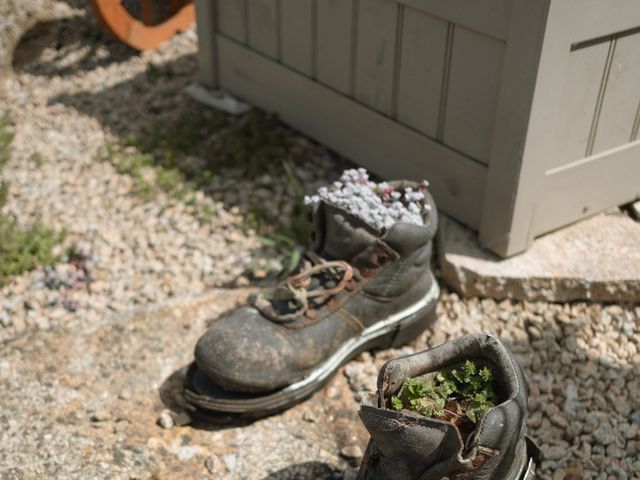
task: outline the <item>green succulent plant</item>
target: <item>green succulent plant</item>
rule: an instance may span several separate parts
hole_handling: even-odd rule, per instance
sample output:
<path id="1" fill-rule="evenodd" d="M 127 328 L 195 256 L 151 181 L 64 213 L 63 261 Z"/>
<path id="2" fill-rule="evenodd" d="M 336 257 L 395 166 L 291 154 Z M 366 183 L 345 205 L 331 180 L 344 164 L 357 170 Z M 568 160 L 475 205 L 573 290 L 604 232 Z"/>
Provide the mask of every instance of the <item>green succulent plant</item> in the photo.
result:
<path id="1" fill-rule="evenodd" d="M 460 415 L 447 409 L 447 404 L 451 402 L 457 402 L 462 408 L 464 416 L 474 423 L 478 422 L 484 413 L 494 406 L 497 398 L 493 385 L 493 373 L 487 366 L 480 368 L 473 362 L 468 360 L 461 367 L 439 372 L 433 379 L 416 378 L 405 380 L 399 396 L 391 396 L 391 408 L 398 411 L 405 409 L 416 412 L 429 417 L 436 418 Z"/>

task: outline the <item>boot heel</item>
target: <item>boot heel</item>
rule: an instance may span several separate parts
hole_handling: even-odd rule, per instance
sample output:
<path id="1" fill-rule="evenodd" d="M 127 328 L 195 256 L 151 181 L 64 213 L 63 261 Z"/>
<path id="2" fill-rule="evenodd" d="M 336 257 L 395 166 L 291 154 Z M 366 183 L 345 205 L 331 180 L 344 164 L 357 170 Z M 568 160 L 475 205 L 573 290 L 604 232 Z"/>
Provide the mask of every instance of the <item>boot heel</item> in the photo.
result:
<path id="1" fill-rule="evenodd" d="M 403 322 L 390 340 L 389 348 L 398 348 L 408 343 L 418 337 L 421 333 L 432 325 L 436 319 L 436 305 L 435 302 L 433 304 L 411 316 L 407 321 Z"/>

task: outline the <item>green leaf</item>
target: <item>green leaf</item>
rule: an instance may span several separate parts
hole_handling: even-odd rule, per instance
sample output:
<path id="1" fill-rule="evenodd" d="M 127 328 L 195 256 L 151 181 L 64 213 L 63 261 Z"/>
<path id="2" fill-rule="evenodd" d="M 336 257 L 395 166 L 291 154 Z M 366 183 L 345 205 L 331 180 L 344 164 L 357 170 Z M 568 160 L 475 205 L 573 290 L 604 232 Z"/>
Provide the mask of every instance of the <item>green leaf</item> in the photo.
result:
<path id="1" fill-rule="evenodd" d="M 297 249 L 293 249 L 291 252 L 288 265 L 286 269 L 287 272 L 293 272 L 298 265 L 301 259 L 301 252 Z"/>
<path id="2" fill-rule="evenodd" d="M 470 409 L 466 411 L 465 414 L 473 423 L 477 423 L 477 419 L 475 410 L 471 409 Z"/>
<path id="3" fill-rule="evenodd" d="M 403 404 L 402 400 L 398 397 L 394 395 L 394 396 L 391 397 L 391 405 L 393 409 L 397 411 L 401 411 L 403 408 Z"/>
<path id="4" fill-rule="evenodd" d="M 272 238 L 267 237 L 258 235 L 256 235 L 256 239 L 261 243 L 267 246 L 274 247 L 276 246 L 277 242 Z"/>
<path id="5" fill-rule="evenodd" d="M 470 376 L 475 375 L 477 369 L 475 363 L 471 362 L 472 361 L 467 360 L 464 365 L 464 369 L 467 375 Z"/>
<path id="6" fill-rule="evenodd" d="M 450 372 L 454 379 L 458 381 L 460 383 L 465 383 L 465 376 L 463 372 L 456 369 L 454 369 Z"/>
<path id="7" fill-rule="evenodd" d="M 490 371 L 488 367 L 485 366 L 480 372 L 480 375 L 485 382 L 489 382 L 492 380 L 493 376 L 492 372 Z"/>

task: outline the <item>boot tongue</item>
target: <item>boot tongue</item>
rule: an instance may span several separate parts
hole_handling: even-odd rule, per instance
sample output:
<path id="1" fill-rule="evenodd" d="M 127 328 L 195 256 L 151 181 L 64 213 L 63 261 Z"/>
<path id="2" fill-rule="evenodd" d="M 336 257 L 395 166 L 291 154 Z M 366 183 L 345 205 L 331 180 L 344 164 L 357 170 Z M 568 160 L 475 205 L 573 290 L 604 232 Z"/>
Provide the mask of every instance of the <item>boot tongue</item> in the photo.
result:
<path id="1" fill-rule="evenodd" d="M 381 234 L 362 220 L 344 210 L 323 201 L 318 207 L 315 217 L 316 229 L 318 236 L 315 250 L 324 258 L 350 261 L 375 242 Z"/>

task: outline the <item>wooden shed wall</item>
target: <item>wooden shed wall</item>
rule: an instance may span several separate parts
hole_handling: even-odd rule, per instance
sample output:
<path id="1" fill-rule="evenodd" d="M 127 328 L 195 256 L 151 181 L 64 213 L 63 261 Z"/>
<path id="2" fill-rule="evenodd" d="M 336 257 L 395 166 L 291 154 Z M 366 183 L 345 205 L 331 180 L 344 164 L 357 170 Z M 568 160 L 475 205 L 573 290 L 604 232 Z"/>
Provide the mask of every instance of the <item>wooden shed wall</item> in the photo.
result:
<path id="1" fill-rule="evenodd" d="M 444 144 L 483 164 L 488 165 L 494 118 L 511 3 L 507 0 L 490 0 L 480 9 L 474 1 L 455 2 L 414 0 L 218 0 L 218 31 L 227 37 L 260 53 L 426 136 Z"/>
<path id="2" fill-rule="evenodd" d="M 491 0 L 488 8 L 477 9 L 471 1 L 452 6 L 443 1 L 378 0 L 218 0 L 218 29 L 223 35 L 339 92 L 359 103 L 383 114 L 484 164 L 488 164 L 497 95 L 502 65 L 510 3 L 506 0 Z"/>
<path id="3" fill-rule="evenodd" d="M 541 166 L 530 183 L 536 184 L 535 210 L 525 223 L 531 237 L 560 227 L 608 208 L 640 197 L 640 138 L 638 134 L 640 119 L 640 3 L 636 0 L 621 0 L 613 4 L 596 0 L 565 0 L 552 3 L 549 27 L 544 39 L 554 54 L 542 56 L 539 83 L 552 82 L 553 89 L 541 89 L 533 107 L 533 119 L 539 110 L 555 112 L 552 121 L 545 120 L 544 125 L 532 124 L 533 136 L 530 141 L 541 143 L 535 136 L 539 132 L 548 145 L 547 151 L 524 156 L 524 161 Z"/>
<path id="4" fill-rule="evenodd" d="M 409 137 L 424 137 L 416 143 L 391 135 L 373 142 L 375 152 L 383 148 L 409 156 L 395 161 L 392 154 L 383 155 L 395 168 L 384 167 L 382 159 L 370 161 L 372 170 L 394 176 L 428 176 L 437 183 L 443 208 L 474 228 L 478 228 L 485 172 L 489 161 L 495 114 L 511 5 L 511 0 L 489 0 L 484 8 L 477 8 L 476 1 L 466 0 L 452 4 L 442 0 L 217 0 L 217 30 L 220 35 L 220 78 L 224 87 L 258 105 L 278 111 L 286 119 L 296 116 L 295 125 L 319 139 L 337 136 L 321 131 L 330 128 L 347 128 L 344 116 L 312 122 L 300 118 L 299 107 L 308 115 L 310 105 L 301 94 L 298 105 L 292 98 L 289 105 L 268 101 L 257 93 L 257 85 L 245 84 L 239 77 L 241 67 L 258 83 L 257 63 L 264 75 L 278 65 L 325 88 L 324 102 L 337 103 L 336 94 L 379 115 L 380 130 L 375 134 L 384 136 L 384 118 L 404 127 Z M 358 141 L 356 133 L 330 145 L 343 153 L 356 153 L 355 160 L 361 160 L 362 154 L 346 144 Z M 444 164 L 433 169 L 433 162 L 443 162 L 445 158 L 455 158 L 463 173 L 455 179 Z M 301 79 L 285 72 L 278 72 L 278 82 L 297 83 Z M 248 49 L 246 65 L 241 66 L 239 46 Z M 408 152 L 418 144 L 429 144 L 430 148 Z M 433 157 L 433 152 L 448 150 L 445 156 Z M 262 95 L 272 96 L 276 93 L 268 89 Z"/>
<path id="5" fill-rule="evenodd" d="M 284 120 L 354 160 L 387 177 L 429 177 L 440 209 L 479 231 L 484 245 L 502 256 L 525 250 L 533 237 L 640 194 L 640 126 L 640 63 L 637 56 L 640 45 L 640 1 L 617 0 L 616 8 L 600 0 L 216 0 L 214 9 L 209 0 L 196 0 L 200 11 L 206 12 L 211 24 L 203 40 L 217 43 L 213 53 L 201 48 L 200 56 L 209 55 L 216 66 L 203 65 L 223 88 L 261 107 L 278 113 Z M 605 187 L 597 182 L 617 183 Z"/>

